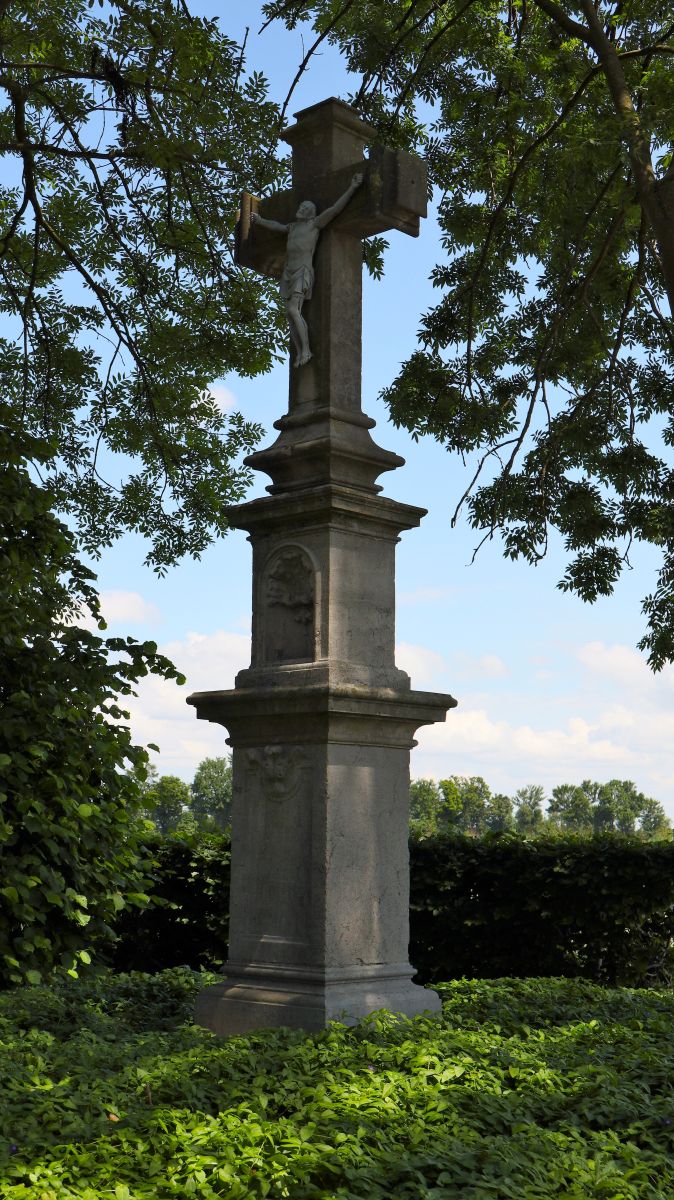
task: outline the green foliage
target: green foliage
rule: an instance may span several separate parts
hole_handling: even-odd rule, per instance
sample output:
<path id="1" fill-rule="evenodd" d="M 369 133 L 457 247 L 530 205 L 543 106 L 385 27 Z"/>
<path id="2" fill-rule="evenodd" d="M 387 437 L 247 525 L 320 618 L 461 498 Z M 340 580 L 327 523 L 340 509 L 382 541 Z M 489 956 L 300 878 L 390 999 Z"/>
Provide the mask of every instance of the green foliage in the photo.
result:
<path id="1" fill-rule="evenodd" d="M 585 834 L 613 832 L 649 839 L 672 837 L 671 825 L 661 804 L 638 790 L 632 781 L 611 780 L 604 784 L 586 780 L 580 785 L 563 784 L 554 788 L 545 813 L 546 796 L 542 786 L 531 784 L 519 789 L 513 798 L 492 792 L 482 777 L 453 776 L 445 781 L 417 780 L 410 785 L 410 831 L 414 837 L 427 837 L 447 833 L 461 833 L 471 836 L 481 836 L 489 832 L 517 831 L 529 837 L 558 833 Z"/>
<path id="2" fill-rule="evenodd" d="M 145 814 L 154 824 L 160 833 L 165 835 L 179 827 L 183 816 L 190 804 L 190 790 L 188 785 L 177 776 L 163 775 L 158 777 L 143 792 L 143 801 Z"/>
<path id="3" fill-rule="evenodd" d="M 73 623 L 87 615 L 103 628 L 92 574 L 77 561 L 72 534 L 49 511 L 50 497 L 30 479 L 12 433 L 0 427 L 0 457 L 5 465 L 0 481 L 0 852 L 0 986 L 25 979 L 33 983 L 58 968 L 73 971 L 90 961 L 95 943 L 110 934 L 110 926 L 120 909 L 145 903 L 142 857 L 137 841 L 140 788 L 126 767 L 141 778 L 146 769 L 147 753 L 132 743 L 119 698 L 132 694 L 137 681 L 150 672 L 169 678 L 182 679 L 153 643 L 100 637 Z M 27 440 L 23 451 L 39 460 L 45 458 L 45 446 Z"/>
<path id="4" fill-rule="evenodd" d="M 572 833 L 591 833 L 593 829 L 593 803 L 587 787 L 568 784 L 561 784 L 552 790 L 552 796 L 548 806 L 549 820 Z"/>
<path id="5" fill-rule="evenodd" d="M 674 1067 L 671 1033 L 674 1005 L 671 992 L 607 991 L 583 982 L 551 980 L 460 982 L 439 987 L 445 1007 L 441 1019 L 400 1020 L 382 1012 L 350 1029 L 337 1025 L 310 1037 L 284 1029 L 224 1040 L 184 1023 L 191 994 L 207 979 L 172 971 L 159 978 L 113 976 L 97 985 L 38 988 L 0 999 L 0 1090 L 0 1185 L 4 1200 L 165 1200 L 178 1196 L 205 1200 L 284 1196 L 297 1200 L 388 1200 L 392 1197 L 461 1200 L 660 1200 L 674 1191 L 670 1080 Z"/>
<path id="6" fill-rule="evenodd" d="M 674 842 L 649 842 L 613 835 L 589 837 L 539 836 L 533 839 L 507 834 L 475 838 L 445 836 L 411 843 L 411 958 L 424 982 L 460 977 L 529 976 L 580 976 L 609 984 L 671 983 L 674 968 Z"/>
<path id="7" fill-rule="evenodd" d="M 582 0 L 572 5 L 543 0 L 413 0 L 352 0 L 341 6 L 333 0 L 271 0 L 264 11 L 291 24 L 301 15 L 314 21 L 319 37 L 339 44 L 354 75 L 353 101 L 386 141 L 423 151 L 437 199 L 443 255 L 431 275 L 440 299 L 421 320 L 420 344 L 384 395 L 394 421 L 417 435 L 430 435 L 461 456 L 473 456 L 466 500 L 471 523 L 485 541 L 499 534 L 505 555 L 536 563 L 546 552 L 551 529 L 561 538 L 569 558 L 560 586 L 589 601 L 612 591 L 634 540 L 656 548 L 662 567 L 656 590 L 642 604 L 649 625 L 641 644 L 655 670 L 674 657 L 674 475 L 669 449 L 674 439 L 674 57 L 671 52 L 671 4 L 660 0 Z"/>
<path id="8" fill-rule="evenodd" d="M 442 796 L 436 782 L 430 779 L 419 779 L 411 781 L 410 790 L 410 830 L 416 837 L 429 837 L 438 832 L 438 824 L 442 802 Z"/>
<path id="9" fill-rule="evenodd" d="M 528 785 L 516 791 L 515 800 L 517 807 L 515 825 L 519 832 L 530 834 L 538 832 L 544 825 L 543 805 L 545 797 L 544 789 L 539 785 Z"/>
<path id="10" fill-rule="evenodd" d="M 225 757 L 206 758 L 199 764 L 191 785 L 190 809 L 199 828 L 223 832 L 229 829 L 231 822 L 232 784 L 232 763 L 231 754 Z"/>
<path id="11" fill-rule="evenodd" d="M 110 956 L 115 969 L 123 971 L 160 971 L 169 967 L 217 968 L 225 962 L 229 933 L 229 913 L 230 851 L 229 840 L 220 836 L 202 835 L 188 839 L 178 836 L 144 838 L 144 844 L 151 890 L 151 904 L 141 912 L 121 912 L 115 926 L 118 940 Z"/>
<path id="12" fill-rule="evenodd" d="M 277 159 L 278 110 L 267 99 L 265 79 L 245 71 L 243 51 L 207 19 L 191 16 L 183 0 L 70 0 L 65 4 L 30 4 L 0 3 L 0 153 L 3 165 L 0 193 L 0 310 L 5 316 L 5 335 L 0 341 L 0 383 L 10 428 L 52 439 L 57 453 L 42 470 L 56 509 L 77 519 L 82 544 L 93 553 L 129 528 L 153 540 L 149 560 L 160 570 L 186 552 L 198 554 L 215 534 L 227 531 L 226 504 L 241 497 L 251 476 L 239 459 L 259 438 L 261 429 L 238 414 L 225 415 L 208 388 L 228 370 L 250 376 L 269 367 L 284 335 L 274 284 L 232 265 L 235 216 L 243 187 L 263 192 L 281 181 L 284 169 Z"/>
<path id="13" fill-rule="evenodd" d="M 453 776 L 437 783 L 433 780 L 418 780 L 412 782 L 410 792 L 410 831 L 416 837 L 427 837 L 442 833 L 462 833 L 473 836 L 510 829 L 514 826 L 512 799 L 500 794 L 492 795 L 489 787 L 482 777 Z"/>
<path id="14" fill-rule="evenodd" d="M 634 834 L 639 822 L 643 831 L 657 833 L 662 831 L 662 827 L 668 825 L 661 806 L 638 791 L 631 781 L 612 780 L 599 788 L 596 794 L 594 815 L 596 831 L 615 830 L 622 833 Z M 582 788 L 592 789 L 593 784 L 583 783 Z"/>

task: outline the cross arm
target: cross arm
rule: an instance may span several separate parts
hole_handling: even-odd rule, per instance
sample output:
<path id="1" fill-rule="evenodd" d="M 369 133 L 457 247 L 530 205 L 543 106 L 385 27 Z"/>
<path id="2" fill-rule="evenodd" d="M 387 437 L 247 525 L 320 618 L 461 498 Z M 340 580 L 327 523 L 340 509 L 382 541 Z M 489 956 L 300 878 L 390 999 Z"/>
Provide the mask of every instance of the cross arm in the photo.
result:
<path id="1" fill-rule="evenodd" d="M 393 229 L 418 237 L 421 217 L 427 212 L 426 165 L 416 156 L 374 144 L 367 160 L 357 160 L 346 166 L 314 176 L 304 192 L 297 189 L 277 193 L 263 200 L 248 193 L 243 193 L 236 231 L 235 259 L 240 265 L 252 268 L 268 276 L 280 278 L 285 263 L 287 226 L 292 221 L 298 204 L 304 200 L 313 200 L 321 210 L 316 219 L 320 229 L 333 220 L 335 229 L 358 238 L 365 238 Z M 362 185 L 353 186 L 354 177 L 363 173 Z M 330 205 L 335 193 L 341 198 Z"/>
<path id="2" fill-rule="evenodd" d="M 367 237 L 394 229 L 415 237 L 419 235 L 420 219 L 427 215 L 427 175 L 425 163 L 414 155 L 375 144 L 371 147 L 368 160 L 359 165 L 365 170 L 365 184 L 348 208 L 338 219 L 338 227 L 359 237 Z"/>
<path id="3" fill-rule="evenodd" d="M 254 269 L 265 275 L 277 278 L 281 276 L 285 259 L 287 227 L 294 212 L 293 198 L 290 192 L 278 193 L 264 200 L 243 192 L 236 230 L 235 261 L 240 265 Z"/>

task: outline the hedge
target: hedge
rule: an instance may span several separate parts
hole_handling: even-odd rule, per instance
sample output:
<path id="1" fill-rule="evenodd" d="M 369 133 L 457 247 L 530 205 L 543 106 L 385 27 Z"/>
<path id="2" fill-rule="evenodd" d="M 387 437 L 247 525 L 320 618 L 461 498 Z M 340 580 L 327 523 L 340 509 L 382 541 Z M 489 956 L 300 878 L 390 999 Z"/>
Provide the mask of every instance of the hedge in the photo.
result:
<path id="1" fill-rule="evenodd" d="M 497 834 L 478 839 L 462 836 L 444 836 L 410 843 L 411 875 L 410 958 L 422 983 L 461 978 L 580 976 L 607 985 L 641 986 L 669 984 L 674 973 L 674 842 L 645 842 L 615 835 L 526 839 L 514 834 Z M 225 959 L 228 936 L 229 841 L 212 835 L 188 843 L 175 837 L 151 841 L 156 901 L 141 914 L 123 915 L 116 928 L 120 938 L 109 960 L 116 969 L 154 971 L 180 965 L 218 969 Z"/>
<path id="2" fill-rule="evenodd" d="M 128 910 L 121 913 L 115 927 L 119 939 L 113 950 L 103 954 L 118 971 L 155 972 L 182 965 L 197 969 L 218 969 L 226 959 L 229 930 L 230 843 L 226 836 L 211 834 L 182 839 L 176 835 L 151 837 L 144 842 L 149 858 L 148 873 L 154 882 L 150 905 L 141 912 Z"/>
<path id="3" fill-rule="evenodd" d="M 617 835 L 524 838 L 514 834 L 497 834 L 479 838 L 446 836 L 411 844 L 411 958 L 424 982 L 460 978 L 529 977 L 581 977 L 608 985 L 643 986 L 669 984 L 674 970 L 674 843 L 670 841 L 647 842 Z"/>

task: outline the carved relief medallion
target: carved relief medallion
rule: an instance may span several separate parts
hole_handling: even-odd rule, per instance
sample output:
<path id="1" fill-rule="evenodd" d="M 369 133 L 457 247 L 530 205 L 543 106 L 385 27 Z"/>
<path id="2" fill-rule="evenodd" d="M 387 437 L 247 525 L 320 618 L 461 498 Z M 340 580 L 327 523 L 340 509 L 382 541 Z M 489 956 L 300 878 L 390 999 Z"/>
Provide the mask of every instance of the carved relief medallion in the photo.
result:
<path id="1" fill-rule="evenodd" d="M 308 556 L 301 548 L 292 546 L 284 549 L 274 555 L 265 572 L 263 583 L 263 607 L 265 631 L 264 644 L 264 657 L 267 662 L 300 662 L 313 661 L 315 654 L 315 583 L 313 566 Z"/>

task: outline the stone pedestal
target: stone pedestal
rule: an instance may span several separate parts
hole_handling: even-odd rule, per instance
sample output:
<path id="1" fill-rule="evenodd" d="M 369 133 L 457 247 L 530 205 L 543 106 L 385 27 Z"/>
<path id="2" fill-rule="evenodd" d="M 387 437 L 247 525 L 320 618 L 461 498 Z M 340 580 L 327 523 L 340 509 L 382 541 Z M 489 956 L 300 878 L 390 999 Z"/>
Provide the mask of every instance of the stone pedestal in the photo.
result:
<path id="1" fill-rule="evenodd" d="M 409 918 L 408 822 L 409 818 L 409 756 L 418 726 L 442 720 L 455 702 L 451 697 L 410 690 L 410 678 L 394 665 L 394 551 L 400 530 L 417 525 L 424 511 L 344 486 L 326 486 L 255 500 L 232 511 L 232 523 L 249 530 L 253 548 L 253 627 L 251 668 L 239 673 L 234 690 L 197 693 L 189 698 L 199 717 L 222 724 L 229 730 L 234 779 L 229 958 L 224 982 L 201 993 L 195 1019 L 221 1034 L 234 1034 L 273 1024 L 318 1029 L 334 1018 L 349 1023 L 380 1007 L 410 1015 L 439 1008 L 437 995 L 410 982 L 414 971 L 408 960 Z"/>
<path id="2" fill-rule="evenodd" d="M 196 1019 L 219 1033 L 235 1033 L 273 1024 L 318 1029 L 334 1018 L 349 1023 L 378 1008 L 413 1014 L 439 1007 L 436 995 L 411 983 L 413 969 L 408 962 L 408 842 L 409 751 L 416 726 L 444 718 L 446 698 L 423 693 L 315 684 L 201 694 L 193 698 L 199 714 L 226 725 L 230 730 L 235 780 L 230 913 L 231 931 L 226 981 L 201 993 Z"/>
<path id="3" fill-rule="evenodd" d="M 296 189 L 309 189 L 315 177 L 318 197 L 329 196 L 355 167 L 367 177 L 356 210 L 347 210 L 320 234 L 314 295 L 304 307 L 315 359 L 290 371 L 289 412 L 277 422 L 277 442 L 247 460 L 272 478 L 268 495 L 230 510 L 230 524 L 248 531 L 253 550 L 253 617 L 251 666 L 238 674 L 234 690 L 202 692 L 188 698 L 200 717 L 228 728 L 234 779 L 229 957 L 223 982 L 202 992 L 195 1019 L 222 1035 L 281 1025 L 320 1030 L 332 1018 L 351 1023 L 380 1007 L 409 1015 L 440 1008 L 436 993 L 412 984 L 413 967 L 408 962 L 409 865 L 408 860 L 409 756 L 417 727 L 444 719 L 453 697 L 410 690 L 410 678 L 395 666 L 395 547 L 401 532 L 417 526 L 425 510 L 382 497 L 376 476 L 402 465 L 404 460 L 376 445 L 369 433 L 374 423 L 360 411 L 360 235 L 390 227 L 416 233 L 425 198 L 421 163 L 380 151 L 363 160 L 363 147 L 372 131 L 346 106 L 333 99 L 304 112 L 286 138 L 294 147 L 293 174 Z M 276 274 L 282 259 L 267 235 L 256 245 L 254 224 L 239 230 L 240 260 Z M 271 216 L 290 201 L 282 196 L 267 201 Z M 291 200 L 315 198 L 300 191 Z"/>

